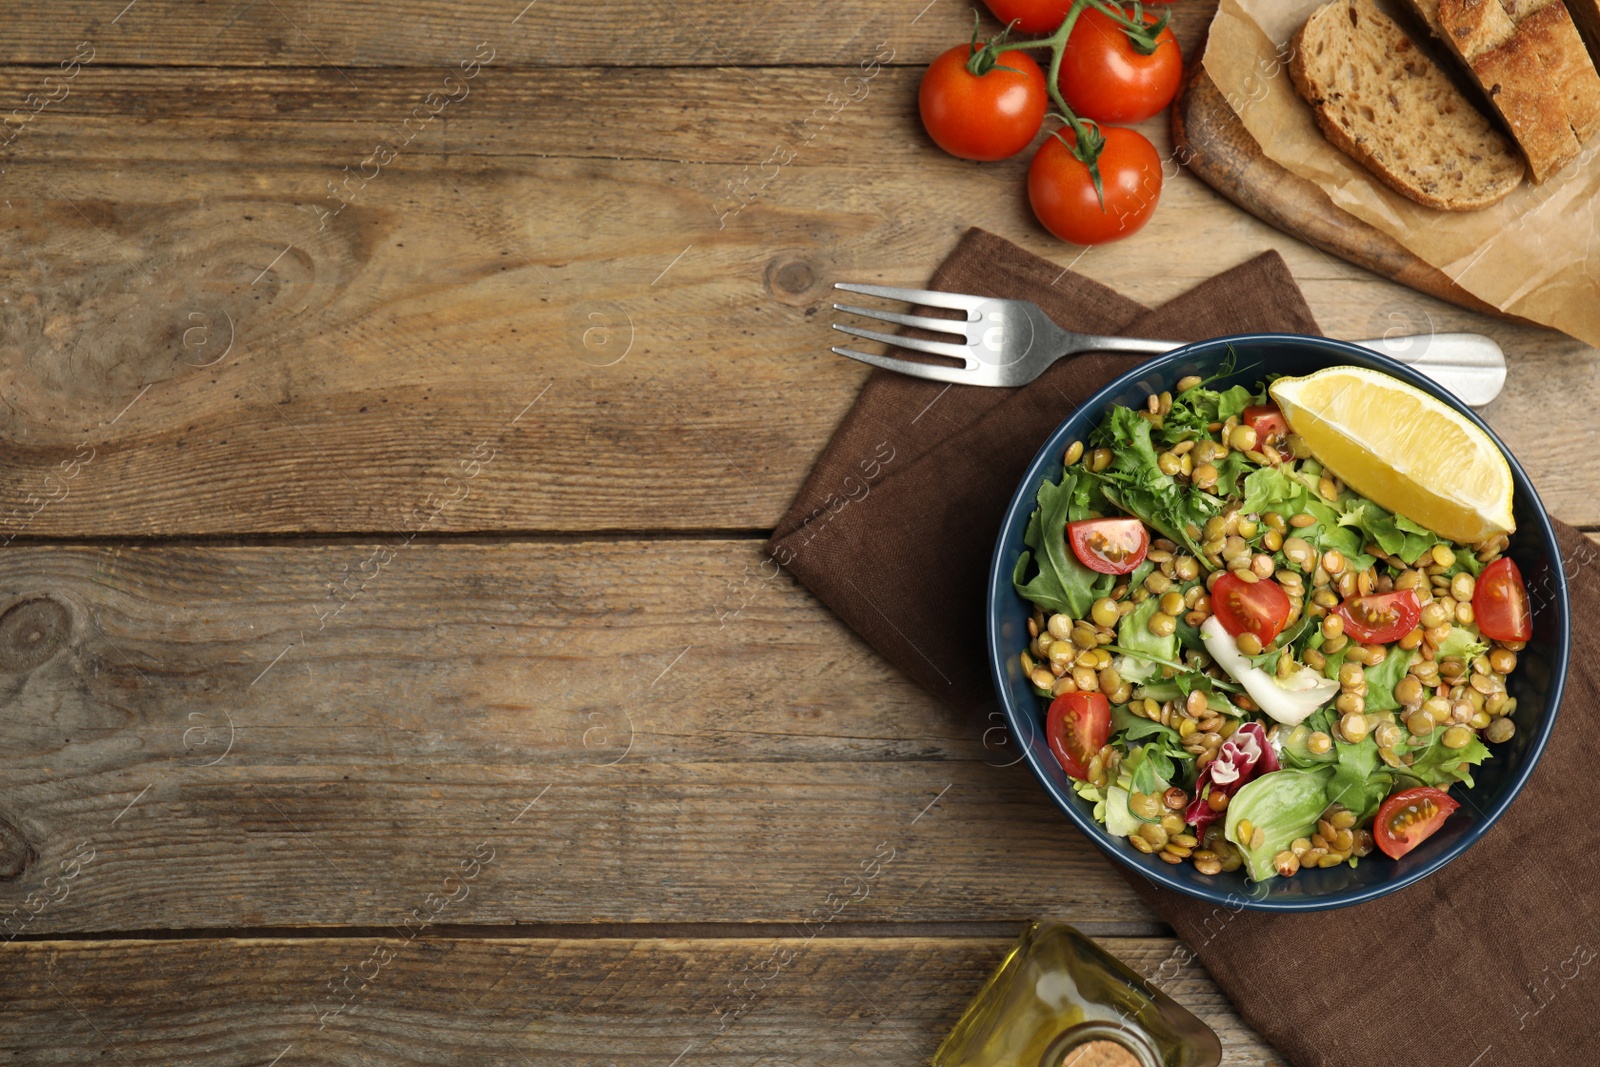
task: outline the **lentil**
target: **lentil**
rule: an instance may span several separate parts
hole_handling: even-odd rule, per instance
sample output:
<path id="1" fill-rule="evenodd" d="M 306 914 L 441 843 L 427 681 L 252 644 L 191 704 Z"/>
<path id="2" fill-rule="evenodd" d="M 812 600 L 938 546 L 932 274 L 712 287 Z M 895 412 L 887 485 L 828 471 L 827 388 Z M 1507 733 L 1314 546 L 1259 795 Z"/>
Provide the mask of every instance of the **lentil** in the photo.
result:
<path id="1" fill-rule="evenodd" d="M 1492 720 L 1485 729 L 1485 737 L 1492 743 L 1503 743 L 1511 739 L 1515 733 L 1515 725 L 1509 717 L 1500 717 Z"/>

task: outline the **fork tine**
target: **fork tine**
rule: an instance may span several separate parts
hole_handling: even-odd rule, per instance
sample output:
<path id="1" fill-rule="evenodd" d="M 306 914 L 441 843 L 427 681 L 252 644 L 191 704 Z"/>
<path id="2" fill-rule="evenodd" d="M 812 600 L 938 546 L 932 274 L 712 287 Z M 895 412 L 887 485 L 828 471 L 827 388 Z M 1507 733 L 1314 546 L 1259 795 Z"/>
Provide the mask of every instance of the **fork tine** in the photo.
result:
<path id="1" fill-rule="evenodd" d="M 924 340 L 900 335 L 893 335 L 834 323 L 834 329 L 848 334 L 897 346 L 905 349 L 969 361 L 973 358 L 969 349 L 966 345 Z"/>
<path id="2" fill-rule="evenodd" d="M 918 363 L 865 353 L 835 346 L 831 350 L 836 353 L 877 367 L 909 376 L 956 384 L 975 384 L 975 378 L 972 372 L 960 368 Z"/>
<path id="3" fill-rule="evenodd" d="M 835 284 L 836 289 L 931 307 L 970 311 L 985 303 L 985 299 L 976 296 L 927 290 L 918 290 L 840 282 Z"/>
<path id="4" fill-rule="evenodd" d="M 935 332 L 953 333 L 965 337 L 966 320 L 946 319 L 900 314 L 835 303 L 833 309 L 864 317 L 878 319 L 906 326 L 913 327 Z"/>

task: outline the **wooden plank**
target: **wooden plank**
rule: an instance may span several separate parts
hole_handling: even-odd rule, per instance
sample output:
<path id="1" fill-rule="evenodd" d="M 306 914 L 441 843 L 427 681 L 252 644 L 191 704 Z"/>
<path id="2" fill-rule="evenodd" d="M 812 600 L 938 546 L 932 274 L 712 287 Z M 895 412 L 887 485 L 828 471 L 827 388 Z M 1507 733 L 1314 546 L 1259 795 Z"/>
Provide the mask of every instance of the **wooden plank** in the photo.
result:
<path id="1" fill-rule="evenodd" d="M 971 7 L 937 0 L 896 0 L 892 3 L 842 0 L 829 6 L 824 17 L 810 7 L 718 4 L 712 0 L 686 0 L 603 6 L 568 0 L 459 0 L 444 7 L 419 0 L 321 5 L 304 2 L 227 3 L 200 7 L 178 0 L 138 0 L 119 15 L 93 0 L 67 0 L 42 10 L 16 5 L 6 11 L 3 26 L 11 62 L 52 65 L 71 55 L 81 39 L 96 43 L 100 63 L 180 67 L 257 66 L 332 66 L 358 81 L 365 67 L 453 66 L 485 40 L 498 50 L 505 64 L 536 67 L 634 65 L 663 66 L 810 65 L 870 51 L 886 40 L 907 60 L 926 63 L 945 48 L 968 41 L 972 31 Z M 1187 44 L 1212 20 L 1214 2 L 1175 4 L 1172 21 Z M 986 34 L 998 25 L 986 16 Z"/>
<path id="2" fill-rule="evenodd" d="M 962 722 L 889 668 L 789 579 L 760 580 L 757 542 L 627 542 L 402 546 L 342 611 L 327 586 L 373 557 L 373 546 L 16 548 L 0 556 L 0 668 L 8 704 L 0 723 L 0 825 L 13 828 L 23 873 L 0 884 L 0 929 L 12 933 L 397 923 L 480 845 L 497 857 L 482 890 L 450 911 L 449 922 L 799 921 L 880 851 L 894 857 L 870 896 L 850 906 L 851 921 L 1012 921 L 1043 913 L 1103 922 L 1153 921 L 1110 864 L 1057 813 L 991 722 Z M 79 871 L 61 891 L 63 864 Z"/>
<path id="3" fill-rule="evenodd" d="M 574 1064 L 639 1063 L 788 1065 L 924 1063 L 1007 948 L 998 939 L 797 937 L 769 940 L 447 940 L 425 937 L 262 940 L 38 942 L 0 947 L 8 982 L 0 1014 L 0 1055 L 33 1065 L 76 1064 L 103 1057 L 125 1064 L 223 1063 L 386 1064 Z M 1198 1015 L 1220 1035 L 1229 1065 L 1264 1067 L 1282 1062 L 1239 1018 L 1180 944 L 1170 939 L 1106 938 L 1103 946 Z"/>
<path id="4" fill-rule="evenodd" d="M 920 281 L 969 224 L 981 225 L 1154 303 L 1264 248 L 1282 249 L 1331 333 L 1367 337 L 1391 328 L 1477 328 L 1501 340 L 1515 363 L 1508 390 L 1488 415 L 1534 473 L 1552 511 L 1574 523 L 1600 523 L 1600 507 L 1584 465 L 1600 395 L 1590 349 L 1546 331 L 1495 323 L 1377 280 L 1250 219 L 1186 174 L 1172 179 L 1152 223 L 1132 240 L 1081 254 L 1040 232 L 1022 197 L 1022 159 L 983 169 L 928 150 L 899 167 L 793 163 L 718 228 L 750 166 L 649 160 L 401 158 L 321 231 L 313 207 L 335 210 L 325 186 L 361 154 L 333 155 L 323 164 L 137 162 L 137 144 L 120 163 L 21 158 L 8 166 L 0 281 L 16 297 L 1 307 L 0 434 L 10 445 L 0 463 L 0 527 L 8 537 L 169 536 L 255 532 L 394 530 L 480 448 L 495 451 L 486 487 L 440 513 L 431 530 L 764 529 L 776 522 L 858 388 L 865 370 L 829 354 L 829 283 L 836 279 Z M 366 136 L 351 132 L 351 153 L 371 151 Z M 250 120 L 219 123 L 215 141 Z"/>

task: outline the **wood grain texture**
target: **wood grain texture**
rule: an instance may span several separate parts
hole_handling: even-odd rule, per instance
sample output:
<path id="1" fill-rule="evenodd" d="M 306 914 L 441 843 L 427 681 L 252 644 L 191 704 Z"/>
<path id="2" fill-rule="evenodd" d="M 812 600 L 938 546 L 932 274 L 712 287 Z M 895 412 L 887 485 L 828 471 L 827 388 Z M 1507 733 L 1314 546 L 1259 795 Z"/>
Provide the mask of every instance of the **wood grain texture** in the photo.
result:
<path id="1" fill-rule="evenodd" d="M 719 3 L 714 0 L 648 0 L 642 3 L 598 5 L 569 0 L 460 0 L 445 4 L 425 0 L 326 4 L 303 0 L 195 4 L 184 0 L 141 0 L 119 16 L 121 6 L 69 0 L 41 9 L 19 6 L 5 13 L 9 62 L 54 66 L 86 38 L 96 43 L 101 63 L 165 67 L 316 66 L 338 69 L 358 81 L 366 68 L 451 66 L 485 40 L 500 49 L 508 65 L 536 67 L 806 66 L 837 61 L 840 53 L 888 40 L 906 62 L 926 63 L 944 49 L 970 39 L 973 7 L 944 0 L 839 0 L 822 9 L 801 5 Z M 1186 45 L 1210 23 L 1215 4 L 1202 2 L 1174 5 L 1173 25 Z M 985 10 L 985 34 L 999 28 Z"/>
<path id="2" fill-rule="evenodd" d="M 798 937 L 767 940 L 452 940 L 398 937 L 277 940 L 42 942 L 0 947 L 8 993 L 0 1007 L 0 1057 L 36 1066 L 93 1062 L 232 1065 L 283 1063 L 311 1065 L 557 1064 L 660 1063 L 803 1067 L 831 1064 L 923 1065 L 1008 946 L 999 939 Z M 1265 1067 L 1282 1063 L 1236 1016 L 1202 970 L 1170 939 L 1105 938 L 1106 948 L 1206 1021 L 1222 1037 L 1230 1067 Z"/>
<path id="3" fill-rule="evenodd" d="M 0 883 L 0 933 L 397 923 L 482 843 L 498 856 L 480 891 L 449 912 L 450 923 L 654 921 L 800 921 L 881 848 L 895 855 L 870 897 L 850 906 L 850 921 L 1020 920 L 1043 913 L 1080 921 L 1151 922 L 1151 916 L 1105 859 L 1054 809 L 993 722 L 962 722 L 894 672 L 789 579 L 762 580 L 756 541 L 403 545 L 383 569 L 362 568 L 375 546 L 243 548 L 11 548 L 0 561 L 0 636 L 28 650 L 27 664 L 0 671 L 0 814 L 32 854 L 20 876 Z M 54 608 L 45 629 L 10 625 L 30 603 Z M 349 568 L 349 606 L 327 591 Z M 62 890 L 64 864 L 80 870 Z"/>
<path id="4" fill-rule="evenodd" d="M 983 226 L 1154 304 L 1268 247 L 1284 253 L 1326 330 L 1338 337 L 1467 328 L 1491 333 L 1512 354 L 1511 384 L 1487 415 L 1531 470 L 1553 512 L 1576 523 L 1600 523 L 1600 505 L 1579 463 L 1600 392 L 1586 347 L 1545 330 L 1492 322 L 1389 284 L 1236 211 L 1187 172 L 1173 173 L 1153 221 L 1134 239 L 1085 252 L 1062 245 L 1037 228 L 1022 196 L 1025 159 L 978 167 L 928 147 L 914 117 L 915 71 L 885 69 L 813 136 L 799 130 L 843 80 L 841 68 L 773 72 L 773 92 L 740 108 L 741 88 L 716 69 L 669 72 L 670 93 L 655 93 L 637 72 L 482 73 L 474 93 L 363 185 L 328 191 L 360 166 L 428 83 L 411 72 L 375 72 L 376 85 L 335 96 L 327 73 L 264 71 L 240 90 L 195 88 L 177 71 L 110 73 L 83 68 L 84 90 L 42 114 L 12 146 L 0 219 L 0 284 L 16 296 L 0 306 L 1 538 L 397 530 L 480 444 L 497 449 L 489 486 L 441 513 L 429 529 L 448 531 L 767 529 L 776 521 L 858 389 L 865 370 L 830 354 L 830 282 L 843 279 L 920 283 L 968 224 Z M 526 115 L 560 114 L 559 99 L 582 100 L 573 117 L 531 123 Z M 767 162 L 779 143 L 796 154 L 785 166 Z M 1167 151 L 1163 121 L 1145 127 Z"/>

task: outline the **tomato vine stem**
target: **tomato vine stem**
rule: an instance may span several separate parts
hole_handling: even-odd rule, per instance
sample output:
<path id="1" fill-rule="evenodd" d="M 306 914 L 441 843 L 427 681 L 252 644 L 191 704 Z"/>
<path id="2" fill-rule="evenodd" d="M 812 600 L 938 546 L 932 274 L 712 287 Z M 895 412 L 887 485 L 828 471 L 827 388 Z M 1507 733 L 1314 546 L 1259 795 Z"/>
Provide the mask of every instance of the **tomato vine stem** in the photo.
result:
<path id="1" fill-rule="evenodd" d="M 1014 22 L 978 49 L 976 24 L 973 39 L 974 54 L 968 63 L 968 69 L 979 76 L 996 67 L 999 55 L 1012 50 L 1047 48 L 1051 53 L 1046 79 L 1046 89 L 1057 110 L 1055 117 L 1073 131 L 1073 142 L 1069 143 L 1055 130 L 1051 135 L 1060 139 L 1088 169 L 1103 212 L 1105 208 L 1102 177 L 1097 162 L 1104 145 L 1104 137 L 1096 122 L 1079 118 L 1060 93 L 1059 74 L 1066 44 L 1082 12 L 1092 7 L 1120 26 L 1136 50 L 1145 55 L 1153 53 L 1170 17 L 1170 11 L 1164 12 L 1155 23 L 1145 23 L 1142 4 L 1135 0 L 1131 17 L 1115 3 L 1104 0 L 1075 0 L 1059 28 L 1048 37 L 1034 40 L 1006 41 Z"/>

